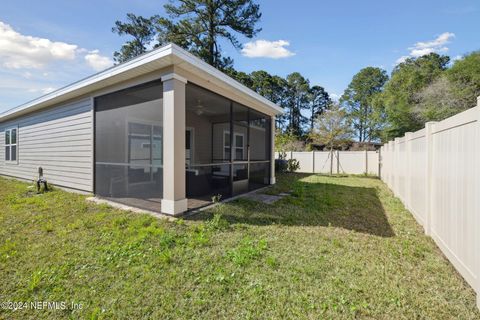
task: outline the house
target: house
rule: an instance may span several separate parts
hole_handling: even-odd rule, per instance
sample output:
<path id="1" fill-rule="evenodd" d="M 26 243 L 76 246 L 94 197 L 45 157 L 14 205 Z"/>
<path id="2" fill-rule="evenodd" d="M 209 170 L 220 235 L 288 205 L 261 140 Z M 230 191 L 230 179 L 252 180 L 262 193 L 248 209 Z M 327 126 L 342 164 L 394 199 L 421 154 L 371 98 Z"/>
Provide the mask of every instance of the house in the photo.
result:
<path id="1" fill-rule="evenodd" d="M 0 175 L 29 180 L 36 179 L 38 167 L 42 167 L 49 182 L 61 187 L 94 194 L 106 199 L 141 208 L 174 215 L 211 202 L 212 196 L 220 195 L 224 198 L 275 183 L 274 158 L 274 116 L 282 112 L 281 108 L 179 47 L 169 44 L 29 102 L 0 115 L 0 132 L 5 138 L 0 141 Z"/>

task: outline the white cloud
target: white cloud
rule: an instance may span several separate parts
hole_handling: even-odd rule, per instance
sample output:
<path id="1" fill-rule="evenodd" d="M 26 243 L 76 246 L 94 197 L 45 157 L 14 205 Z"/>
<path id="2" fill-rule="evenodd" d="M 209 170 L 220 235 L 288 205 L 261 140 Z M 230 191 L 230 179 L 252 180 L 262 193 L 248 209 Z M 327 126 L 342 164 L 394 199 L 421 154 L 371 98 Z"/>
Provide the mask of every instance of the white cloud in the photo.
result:
<path id="1" fill-rule="evenodd" d="M 282 58 L 288 58 L 296 54 L 290 51 L 286 47 L 290 45 L 289 41 L 281 40 L 276 41 L 260 40 L 255 41 L 246 43 L 241 51 L 242 55 L 252 58 L 256 58 L 260 57 L 277 59 Z"/>
<path id="2" fill-rule="evenodd" d="M 42 94 L 47 94 L 56 90 L 56 88 L 50 87 L 45 87 L 47 88 L 42 88 L 41 90 Z"/>
<path id="3" fill-rule="evenodd" d="M 416 58 L 433 53 L 445 53 L 450 49 L 446 46 L 455 36 L 455 34 L 450 32 L 446 32 L 441 34 L 436 38 L 432 40 L 424 42 L 417 42 L 413 47 L 409 47 L 409 55 L 402 56 L 395 62 L 398 64 L 404 62 L 406 59 L 411 57 Z"/>
<path id="4" fill-rule="evenodd" d="M 406 59 L 410 57 L 408 56 L 403 56 L 401 57 L 396 60 L 396 64 L 399 64 L 405 62 Z"/>
<path id="5" fill-rule="evenodd" d="M 338 102 L 341 97 L 341 95 L 336 93 L 329 93 L 330 98 L 334 101 Z"/>
<path id="6" fill-rule="evenodd" d="M 78 46 L 62 42 L 55 42 L 47 39 L 23 35 L 15 31 L 11 26 L 0 21 L 0 57 L 3 67 L 11 69 L 38 69 L 42 68 L 49 63 L 56 60 L 71 60 L 75 59 L 76 53 Z"/>
<path id="7" fill-rule="evenodd" d="M 56 90 L 56 88 L 52 87 L 39 87 L 35 88 L 29 88 L 26 92 L 38 94 L 39 93 L 43 94 L 43 95 L 47 94 Z"/>
<path id="8" fill-rule="evenodd" d="M 22 77 L 26 78 L 27 79 L 31 79 L 33 75 L 29 72 L 27 71 L 26 71 L 22 73 Z"/>
<path id="9" fill-rule="evenodd" d="M 22 33 L 0 19 L 0 104 L 12 107 L 40 95 L 47 94 L 58 88 L 88 75 L 93 70 L 97 71 L 108 67 L 113 64 L 110 58 L 101 54 L 98 50 L 87 49 L 76 44 L 52 40 Z"/>
<path id="10" fill-rule="evenodd" d="M 105 56 L 103 56 L 99 54 L 99 50 L 94 50 L 87 53 L 84 58 L 89 66 L 93 68 L 94 70 L 99 71 L 107 68 L 113 65 L 113 61 L 109 58 Z"/>
<path id="11" fill-rule="evenodd" d="M 453 63 L 454 62 L 460 60 L 464 59 L 463 58 L 463 56 L 461 55 L 457 55 L 451 59 Z"/>
<path id="12" fill-rule="evenodd" d="M 9 25 L 0 20 L 0 68 L 11 69 L 33 70 L 44 69 L 55 62 L 64 61 L 74 61 L 78 56 L 82 57 L 88 66 L 97 71 L 104 69 L 112 65 L 113 61 L 109 58 L 100 54 L 98 50 L 88 50 L 77 45 L 22 34 L 16 31 Z M 31 78 L 31 73 L 25 71 L 22 75 L 26 78 Z M 43 73 L 48 75 L 48 72 Z"/>
<path id="13" fill-rule="evenodd" d="M 414 49 L 437 49 L 435 48 L 443 49 L 445 44 L 449 43 L 451 39 L 455 37 L 455 34 L 450 32 L 445 32 L 440 35 L 435 39 L 431 41 L 425 42 L 417 42 L 414 47 Z"/>

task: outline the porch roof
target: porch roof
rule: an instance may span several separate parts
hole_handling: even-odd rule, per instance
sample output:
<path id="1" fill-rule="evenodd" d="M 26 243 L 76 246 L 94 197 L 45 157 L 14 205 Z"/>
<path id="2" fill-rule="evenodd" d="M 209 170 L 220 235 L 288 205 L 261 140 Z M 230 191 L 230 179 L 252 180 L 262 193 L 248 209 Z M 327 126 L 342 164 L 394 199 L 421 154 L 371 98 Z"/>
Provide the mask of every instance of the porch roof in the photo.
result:
<path id="1" fill-rule="evenodd" d="M 283 112 L 282 108 L 213 67 L 185 50 L 174 44 L 168 44 L 146 53 L 121 64 L 112 67 L 40 97 L 0 114 L 0 122 L 4 121 L 45 108 L 79 97 L 84 96 L 98 90 L 151 72 L 159 69 L 171 66 L 176 66 L 187 70 L 208 81 L 213 83 L 218 86 L 231 91 L 249 101 L 264 108 L 274 114 L 279 114 Z"/>

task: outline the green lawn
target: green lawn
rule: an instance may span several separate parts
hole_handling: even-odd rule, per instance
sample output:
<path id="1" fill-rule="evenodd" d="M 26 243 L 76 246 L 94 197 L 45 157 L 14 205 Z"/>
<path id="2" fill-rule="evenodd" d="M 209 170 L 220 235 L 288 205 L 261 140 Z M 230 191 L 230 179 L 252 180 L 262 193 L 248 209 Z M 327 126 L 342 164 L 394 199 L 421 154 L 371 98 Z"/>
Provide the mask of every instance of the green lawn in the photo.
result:
<path id="1" fill-rule="evenodd" d="M 278 185 L 265 192 L 274 193 L 292 191 L 291 195 L 270 206 L 242 199 L 221 205 L 193 218 L 171 222 L 146 215 L 128 213 L 86 202 L 85 197 L 57 190 L 37 196 L 23 183 L 0 179 L 0 301 L 52 301 L 82 304 L 82 308 L 74 310 L 0 310 L 0 318 L 11 319 L 67 318 L 96 319 L 193 319 L 260 319 L 349 319 L 356 318 L 379 319 L 480 319 L 473 290 L 467 285 L 401 204 L 378 179 L 357 177 L 331 177 L 295 174 L 278 177 Z"/>

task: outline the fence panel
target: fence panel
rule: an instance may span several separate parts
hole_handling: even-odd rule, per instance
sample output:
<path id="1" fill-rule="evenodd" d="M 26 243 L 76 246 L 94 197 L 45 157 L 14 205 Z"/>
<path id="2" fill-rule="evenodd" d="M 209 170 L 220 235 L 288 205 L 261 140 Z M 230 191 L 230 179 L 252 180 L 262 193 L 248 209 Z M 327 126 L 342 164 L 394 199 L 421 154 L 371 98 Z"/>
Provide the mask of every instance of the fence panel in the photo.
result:
<path id="1" fill-rule="evenodd" d="M 360 174 L 366 174 L 379 175 L 379 152 L 373 151 L 333 151 L 332 153 L 328 151 L 294 152 L 293 152 L 285 152 L 286 159 L 288 160 L 293 158 L 299 161 L 300 167 L 298 172 L 309 173 L 329 173 L 332 166 L 333 173 Z M 276 160 L 280 156 L 277 151 L 275 154 Z"/>
<path id="2" fill-rule="evenodd" d="M 291 153 L 293 158 L 299 161 L 300 167 L 297 171 L 298 172 L 308 173 L 312 173 L 314 169 L 313 164 L 313 157 L 312 152 L 294 152 L 292 153 Z"/>
<path id="3" fill-rule="evenodd" d="M 407 173 L 407 181 L 409 181 L 409 187 L 407 191 L 409 200 L 409 208 L 412 212 L 418 222 L 423 226 L 425 225 L 426 213 L 426 173 L 427 167 L 425 128 L 411 135 L 411 140 L 408 142 L 411 144 L 409 166 Z"/>
<path id="4" fill-rule="evenodd" d="M 410 210 L 416 219 L 424 228 L 426 233 L 432 237 L 443 252 L 463 277 L 477 291 L 477 303 L 480 308 L 480 164 L 480 96 L 478 106 L 437 123 L 427 123 L 425 128 L 414 133 L 407 133 L 406 136 L 384 145 L 381 149 L 381 178 Z"/>
<path id="5" fill-rule="evenodd" d="M 340 173 L 357 174 L 362 174 L 366 172 L 366 155 L 365 151 L 342 151 L 339 156 L 340 160 Z"/>
<path id="6" fill-rule="evenodd" d="M 375 175 L 379 175 L 379 152 L 373 151 L 368 151 L 367 154 L 367 161 L 368 174 Z"/>
<path id="7" fill-rule="evenodd" d="M 315 159 L 315 167 L 313 173 L 330 173 L 331 161 L 330 152 L 326 151 L 315 151 L 314 157 Z M 335 173 L 337 173 L 337 168 L 335 158 L 336 160 L 336 156 L 334 154 L 333 171 Z"/>

